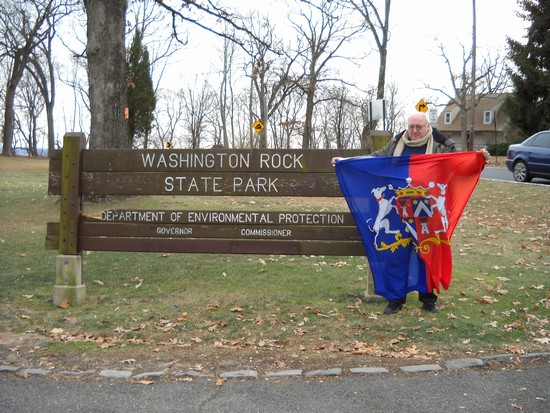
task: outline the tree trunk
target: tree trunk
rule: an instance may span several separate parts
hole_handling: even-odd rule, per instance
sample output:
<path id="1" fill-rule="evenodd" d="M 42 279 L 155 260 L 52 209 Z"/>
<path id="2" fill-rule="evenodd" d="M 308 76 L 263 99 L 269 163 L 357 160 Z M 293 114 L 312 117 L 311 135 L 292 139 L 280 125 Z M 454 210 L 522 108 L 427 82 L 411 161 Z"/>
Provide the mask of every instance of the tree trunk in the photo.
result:
<path id="1" fill-rule="evenodd" d="M 4 156 L 13 156 L 13 148 L 12 150 L 14 127 L 14 110 L 15 88 L 10 84 L 7 89 L 6 94 L 6 105 L 4 113 L 3 143 L 2 154 Z"/>
<path id="2" fill-rule="evenodd" d="M 311 143 L 312 143 L 313 127 L 313 115 L 314 105 L 315 91 L 316 85 L 313 79 L 313 75 L 309 80 L 310 84 L 311 83 L 306 92 L 306 110 L 304 124 L 302 144 L 302 149 L 308 149 L 312 148 Z"/>
<path id="3" fill-rule="evenodd" d="M 13 156 L 13 138 L 14 132 L 15 110 L 14 106 L 15 102 L 15 96 L 18 85 L 23 75 L 24 68 L 24 64 L 19 53 L 16 53 L 10 78 L 7 85 L 5 99 L 4 121 L 3 136 L 3 147 L 2 156 Z"/>
<path id="4" fill-rule="evenodd" d="M 84 0 L 87 17 L 87 48 L 90 106 L 91 115 L 90 136 L 89 148 L 129 148 L 130 144 L 127 120 L 124 115 L 127 104 L 127 92 L 125 60 L 125 28 L 127 1 L 123 0 L 116 1 L 108 0 Z"/>

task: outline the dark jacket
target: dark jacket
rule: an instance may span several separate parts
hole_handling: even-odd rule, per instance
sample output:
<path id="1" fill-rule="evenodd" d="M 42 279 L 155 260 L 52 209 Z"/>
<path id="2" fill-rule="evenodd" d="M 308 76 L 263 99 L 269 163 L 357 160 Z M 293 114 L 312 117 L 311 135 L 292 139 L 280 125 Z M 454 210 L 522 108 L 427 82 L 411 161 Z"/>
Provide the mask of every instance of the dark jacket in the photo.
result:
<path id="1" fill-rule="evenodd" d="M 448 137 L 444 135 L 438 130 L 436 128 L 432 128 L 432 132 L 434 140 L 434 145 L 433 152 L 436 153 L 457 152 L 456 145 L 455 141 Z M 398 142 L 401 138 L 405 131 L 403 131 L 396 135 L 390 140 L 388 144 L 379 150 L 372 153 L 371 152 L 371 156 L 393 156 L 396 147 Z"/>

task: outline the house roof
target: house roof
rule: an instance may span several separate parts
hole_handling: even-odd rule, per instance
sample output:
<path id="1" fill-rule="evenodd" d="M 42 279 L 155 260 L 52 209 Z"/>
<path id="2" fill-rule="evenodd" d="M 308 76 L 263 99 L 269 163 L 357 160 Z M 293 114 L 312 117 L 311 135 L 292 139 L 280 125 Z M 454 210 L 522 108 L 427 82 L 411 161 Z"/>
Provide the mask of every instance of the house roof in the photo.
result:
<path id="1" fill-rule="evenodd" d="M 500 110 L 505 100 L 510 94 L 508 93 L 494 93 L 482 96 L 479 100 L 475 109 L 474 119 L 475 119 L 474 129 L 477 131 L 494 131 L 496 126 L 496 130 L 501 131 L 507 123 L 508 117 Z M 456 104 L 450 101 L 438 117 L 438 129 L 443 132 L 457 132 L 461 130 L 461 122 L 459 109 Z M 487 111 L 491 112 L 490 118 L 490 122 L 485 123 L 485 115 Z M 470 123 L 470 119 L 471 111 L 468 109 L 466 114 L 468 126 Z M 451 123 L 445 123 L 446 113 L 450 113 Z M 493 114 L 496 114 L 496 124 L 494 123 Z M 470 98 L 467 96 L 465 101 L 470 102 Z"/>

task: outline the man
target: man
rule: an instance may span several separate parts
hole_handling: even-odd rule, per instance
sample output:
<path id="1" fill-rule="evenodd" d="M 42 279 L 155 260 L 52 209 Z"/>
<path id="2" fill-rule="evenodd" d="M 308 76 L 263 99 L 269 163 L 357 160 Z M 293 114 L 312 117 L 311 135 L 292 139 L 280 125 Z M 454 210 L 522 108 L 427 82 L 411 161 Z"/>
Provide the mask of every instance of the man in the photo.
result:
<path id="1" fill-rule="evenodd" d="M 409 116 L 407 121 L 408 125 L 407 129 L 393 137 L 388 144 L 381 149 L 372 153 L 371 156 L 404 156 L 420 154 L 429 154 L 455 152 L 457 151 L 455 142 L 441 133 L 436 129 L 431 127 L 425 114 L 420 111 Z M 422 304 L 423 310 L 433 313 L 441 311 L 436 304 L 438 296 L 432 291 L 430 292 L 419 292 L 419 300 Z M 385 314 L 393 314 L 400 311 L 406 301 L 406 296 L 402 297 L 390 299 L 384 311 Z M 491 155 L 483 148 L 481 152 L 488 164 Z M 343 158 L 337 157 L 332 159 L 332 164 L 335 165 L 336 161 Z"/>

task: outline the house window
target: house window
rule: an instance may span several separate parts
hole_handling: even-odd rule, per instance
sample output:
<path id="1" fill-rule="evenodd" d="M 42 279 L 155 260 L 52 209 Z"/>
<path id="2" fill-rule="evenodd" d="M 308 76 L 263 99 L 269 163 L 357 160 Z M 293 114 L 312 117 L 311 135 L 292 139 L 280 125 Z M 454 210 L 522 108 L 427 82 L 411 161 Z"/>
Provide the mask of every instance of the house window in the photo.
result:
<path id="1" fill-rule="evenodd" d="M 451 118 L 451 112 L 445 112 L 444 115 L 444 123 L 447 124 L 451 124 L 452 119 Z"/>
<path id="2" fill-rule="evenodd" d="M 485 111 L 484 114 L 484 124 L 491 124 L 493 119 L 493 111 Z"/>

